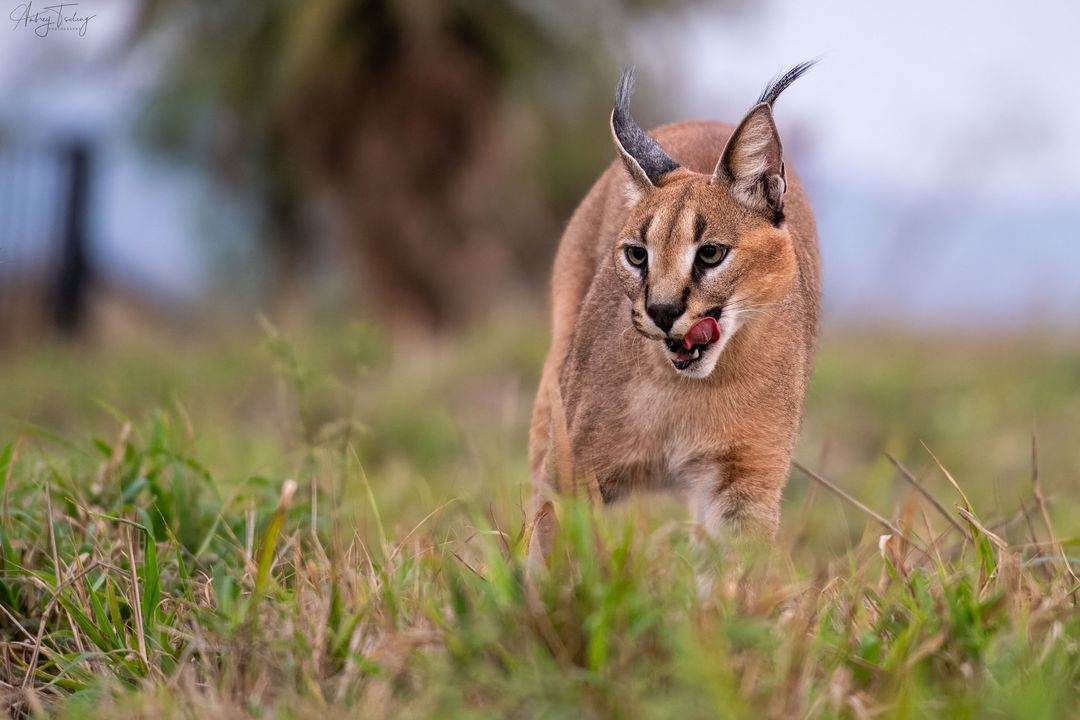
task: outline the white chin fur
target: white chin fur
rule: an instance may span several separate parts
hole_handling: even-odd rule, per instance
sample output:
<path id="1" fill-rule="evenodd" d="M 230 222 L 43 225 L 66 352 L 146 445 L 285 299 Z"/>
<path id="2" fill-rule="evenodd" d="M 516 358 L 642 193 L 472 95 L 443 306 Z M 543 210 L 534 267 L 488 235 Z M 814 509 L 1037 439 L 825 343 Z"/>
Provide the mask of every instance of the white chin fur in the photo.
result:
<path id="1" fill-rule="evenodd" d="M 695 362 L 687 368 L 681 370 L 672 365 L 672 369 L 680 376 L 697 379 L 702 379 L 708 377 L 713 371 L 722 352 L 723 348 L 727 342 L 727 337 L 726 335 L 719 340 L 709 345 L 702 350 L 700 359 Z"/>
<path id="2" fill-rule="evenodd" d="M 737 311 L 725 314 L 719 323 L 721 335 L 717 341 L 706 346 L 703 350 L 699 360 L 683 370 L 676 368 L 670 361 L 671 354 L 664 348 L 664 354 L 669 358 L 668 362 L 672 369 L 680 376 L 696 379 L 703 379 L 712 374 L 723 351 L 731 338 L 737 331 L 740 325 Z"/>

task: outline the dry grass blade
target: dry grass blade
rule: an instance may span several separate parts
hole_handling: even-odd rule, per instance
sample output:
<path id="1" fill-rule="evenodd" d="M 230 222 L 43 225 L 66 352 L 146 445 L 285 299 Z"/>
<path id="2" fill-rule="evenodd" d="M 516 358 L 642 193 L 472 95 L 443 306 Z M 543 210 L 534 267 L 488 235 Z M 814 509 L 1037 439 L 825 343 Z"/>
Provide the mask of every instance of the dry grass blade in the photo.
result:
<path id="1" fill-rule="evenodd" d="M 27 630 L 11 612 L 0 602 L 0 611 L 6 616 L 13 626 L 19 629 L 26 637 L 31 645 L 33 645 L 39 642 L 38 638 Z"/>
<path id="2" fill-rule="evenodd" d="M 1052 526 L 1039 474 L 1037 437 L 1033 434 L 1031 444 L 1031 455 L 1033 492 L 1041 514 L 1051 544 L 1056 548 L 1065 569 L 1075 585 L 1080 585 L 1080 579 L 1072 568 L 1068 557 L 1062 545 L 1058 540 Z"/>
<path id="3" fill-rule="evenodd" d="M 1005 540 L 991 531 L 984 525 L 978 519 L 973 513 L 965 508 L 958 508 L 958 511 L 961 516 L 975 527 L 995 545 L 1001 549 L 1008 549 L 1009 545 Z"/>
<path id="4" fill-rule="evenodd" d="M 37 632 L 30 643 L 32 650 L 32 655 L 26 667 L 26 671 L 22 683 L 22 690 L 27 691 L 33 690 L 31 682 L 38 660 L 45 646 L 44 640 L 49 616 L 59 604 L 59 597 L 67 584 L 78 581 L 94 569 L 101 566 L 97 561 L 93 561 L 74 576 L 64 580 L 54 589 L 50 588 L 44 581 L 33 575 L 28 576 L 42 591 L 50 594 L 49 599 L 41 615 Z M 20 624 L 20 629 L 26 630 Z"/>
<path id="5" fill-rule="evenodd" d="M 898 537 L 902 538 L 916 547 L 922 548 L 897 526 L 889 520 L 867 506 L 839 487 L 815 472 L 807 468 L 797 461 L 792 460 L 792 465 L 801 472 L 869 516 Z"/>
<path id="6" fill-rule="evenodd" d="M 964 505 L 970 512 L 974 509 L 966 495 L 954 478 L 937 457 L 924 442 L 920 443 L 949 482 L 956 490 L 963 501 Z"/>
<path id="7" fill-rule="evenodd" d="M 50 487 L 46 483 L 45 490 L 47 521 L 51 554 L 57 589 L 63 584 L 63 574 L 57 547 L 55 525 L 53 517 L 53 510 Z M 82 637 L 77 624 L 72 617 L 70 612 L 65 608 L 63 612 L 70 628 L 79 653 L 86 652 L 82 641 Z"/>
<path id="8" fill-rule="evenodd" d="M 963 534 L 967 533 L 965 529 L 948 511 L 918 480 L 910 470 L 906 468 L 903 464 L 890 453 L 884 452 L 885 456 L 896 468 L 904 479 L 921 495 L 930 502 L 947 521 L 956 529 Z"/>
<path id="9" fill-rule="evenodd" d="M 449 505 L 457 501 L 457 498 L 452 498 L 431 511 L 404 536 L 403 539 L 396 543 L 387 561 L 392 562 L 397 556 L 403 547 L 405 547 L 410 538 L 430 519 L 443 511 Z"/>
<path id="10" fill-rule="evenodd" d="M 57 584 L 56 592 L 43 612 L 36 637 L 33 646 L 33 652 L 22 681 L 22 688 L 27 691 L 31 686 L 32 679 L 42 647 L 47 618 L 56 603 L 56 598 L 60 593 L 62 582 L 56 554 L 53 549 L 52 556 Z M 46 483 L 44 495 L 46 500 L 46 523 L 48 527 L 51 546 L 55 549 L 55 534 L 53 529 L 51 499 L 49 487 Z M 39 578 L 37 582 L 43 582 Z"/>
<path id="11" fill-rule="evenodd" d="M 139 655 L 147 669 L 151 668 L 145 640 L 145 629 L 142 614 L 139 610 L 142 606 L 142 601 L 137 570 L 138 566 L 134 549 L 134 542 L 133 537 L 140 531 L 129 526 L 125 531 L 130 572 L 130 579 L 133 599 L 131 605 L 134 609 L 132 616 L 134 620 Z"/>
<path id="12" fill-rule="evenodd" d="M 486 581 L 487 579 L 484 574 L 471 565 L 463 556 L 456 551 L 452 550 L 449 552 L 466 568 L 476 576 L 482 580 Z"/>

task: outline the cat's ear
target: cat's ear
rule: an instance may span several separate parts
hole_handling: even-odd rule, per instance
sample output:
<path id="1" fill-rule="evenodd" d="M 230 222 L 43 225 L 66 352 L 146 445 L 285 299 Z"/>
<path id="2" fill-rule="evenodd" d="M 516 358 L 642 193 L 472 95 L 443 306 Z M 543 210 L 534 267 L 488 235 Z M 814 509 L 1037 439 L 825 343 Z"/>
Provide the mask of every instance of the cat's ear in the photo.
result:
<path id="1" fill-rule="evenodd" d="M 771 214 L 775 222 L 782 218 L 784 194 L 787 186 L 782 144 L 773 117 L 773 105 L 781 93 L 815 64 L 816 60 L 798 64 L 768 84 L 755 104 L 732 133 L 714 171 L 713 182 L 728 187 L 733 197 L 739 202 L 750 209 Z"/>
<path id="2" fill-rule="evenodd" d="M 633 68 L 628 68 L 623 73 L 616 89 L 615 102 L 611 117 L 611 129 L 616 148 L 632 182 L 631 189 L 640 194 L 648 191 L 656 186 L 663 175 L 680 167 L 663 149 L 655 139 L 650 136 L 635 122 L 630 113 L 629 100 L 633 87 Z"/>
<path id="3" fill-rule="evenodd" d="M 728 141 L 714 172 L 713 181 L 729 188 L 732 195 L 738 202 L 753 210 L 778 214 L 783 211 L 783 198 L 787 183 L 781 142 L 773 118 L 770 106 L 766 103 L 760 103 L 753 108 L 734 130 Z"/>

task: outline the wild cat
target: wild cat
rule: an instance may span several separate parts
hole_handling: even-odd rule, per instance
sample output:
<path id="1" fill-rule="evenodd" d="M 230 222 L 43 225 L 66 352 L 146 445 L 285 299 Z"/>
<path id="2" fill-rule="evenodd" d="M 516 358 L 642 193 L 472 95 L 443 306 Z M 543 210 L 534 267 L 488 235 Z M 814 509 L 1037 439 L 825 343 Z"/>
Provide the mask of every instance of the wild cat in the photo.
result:
<path id="1" fill-rule="evenodd" d="M 799 181 L 787 171 L 772 108 L 779 95 L 813 65 L 804 62 L 771 82 L 738 125 L 704 121 L 672 123 L 647 134 L 630 117 L 632 70 L 624 73 L 617 87 L 610 125 L 619 159 L 599 177 L 571 218 L 559 245 L 552 276 L 553 336 L 533 409 L 529 445 L 530 470 L 536 493 L 529 555 L 547 556 L 556 522 L 551 499 L 584 481 L 608 504 L 637 489 L 674 491 L 687 498 L 696 521 L 714 536 L 771 538 L 778 529 L 781 493 L 788 473 L 813 356 L 820 306 L 820 261 L 814 217 Z"/>

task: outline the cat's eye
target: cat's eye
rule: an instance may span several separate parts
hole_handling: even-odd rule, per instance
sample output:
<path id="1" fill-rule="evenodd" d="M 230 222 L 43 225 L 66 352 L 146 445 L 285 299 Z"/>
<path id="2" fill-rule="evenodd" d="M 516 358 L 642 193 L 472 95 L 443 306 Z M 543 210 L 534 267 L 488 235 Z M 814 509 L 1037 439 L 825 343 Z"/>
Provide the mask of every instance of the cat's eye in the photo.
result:
<path id="1" fill-rule="evenodd" d="M 729 251 L 729 247 L 725 245 L 715 244 L 710 243 L 701 246 L 698 250 L 697 255 L 697 259 L 702 265 L 709 266 L 714 266 L 723 261 Z"/>
<path id="2" fill-rule="evenodd" d="M 647 248 L 637 245 L 626 246 L 625 253 L 626 257 L 629 263 L 636 267 L 640 267 L 644 266 L 648 258 Z"/>

